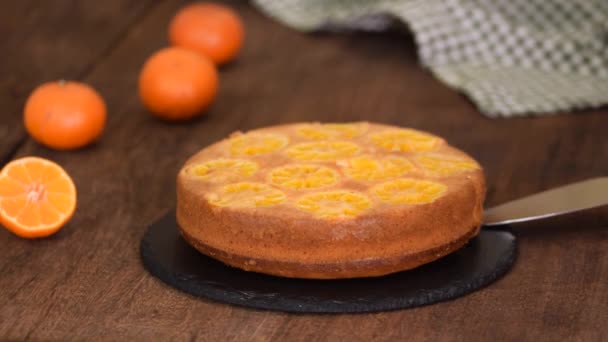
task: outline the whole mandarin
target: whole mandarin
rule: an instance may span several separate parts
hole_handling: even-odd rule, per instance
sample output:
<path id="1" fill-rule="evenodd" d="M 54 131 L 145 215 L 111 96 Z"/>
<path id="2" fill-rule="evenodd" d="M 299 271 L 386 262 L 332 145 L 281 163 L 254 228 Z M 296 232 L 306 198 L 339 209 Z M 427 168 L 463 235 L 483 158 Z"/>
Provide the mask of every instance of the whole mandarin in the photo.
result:
<path id="1" fill-rule="evenodd" d="M 32 92 L 26 102 L 24 109 L 24 124 L 27 131 L 35 140 L 51 148 L 64 150 L 80 148 L 94 141 L 102 134 L 106 120 L 106 105 L 102 97 L 91 87 L 84 83 L 62 80 L 42 84 Z"/>
<path id="2" fill-rule="evenodd" d="M 144 64 L 139 77 L 139 95 L 144 105 L 156 116 L 170 121 L 185 120 L 201 115 L 206 108 L 211 104 L 217 93 L 219 80 L 217 71 L 215 66 L 209 59 L 187 49 L 176 47 L 169 47 L 161 50 L 152 55 Z"/>
<path id="3" fill-rule="evenodd" d="M 236 12 L 230 8 L 223 5 L 211 3 L 197 3 L 187 6 L 178 11 L 170 23 L 168 32 L 170 43 L 173 45 L 184 47 L 205 55 L 218 65 L 223 64 L 233 59 L 237 54 L 241 48 L 244 38 L 244 30 L 242 21 Z"/>

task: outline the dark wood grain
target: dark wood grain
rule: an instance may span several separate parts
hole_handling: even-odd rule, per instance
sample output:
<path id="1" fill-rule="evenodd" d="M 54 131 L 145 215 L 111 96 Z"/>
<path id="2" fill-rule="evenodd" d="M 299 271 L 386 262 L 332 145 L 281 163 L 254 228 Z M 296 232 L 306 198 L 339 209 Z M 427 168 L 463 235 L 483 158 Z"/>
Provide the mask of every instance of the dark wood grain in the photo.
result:
<path id="1" fill-rule="evenodd" d="M 29 94 L 38 84 L 59 79 L 80 79 L 89 72 L 96 62 L 106 56 L 121 39 L 127 29 L 142 16 L 154 1 L 104 0 L 103 7 L 92 1 L 53 1 L 22 0 L 18 1 L 4 1 L 0 6 L 0 49 L 0 105 L 2 109 L 0 116 L 0 165 L 27 139 L 22 124 L 22 111 L 23 105 Z"/>
<path id="2" fill-rule="evenodd" d="M 53 238 L 29 242 L 0 230 L 0 338 L 31 339 L 178 340 L 252 340 L 257 341 L 368 340 L 575 340 L 596 341 L 608 339 L 608 257 L 608 212 L 599 210 L 583 220 L 571 219 L 541 229 L 532 227 L 519 230 L 521 256 L 509 275 L 486 289 L 454 301 L 411 310 L 361 315 L 294 315 L 245 309 L 195 298 L 167 287 L 144 271 L 138 256 L 138 244 L 146 226 L 174 205 L 175 175 L 181 164 L 195 151 L 235 130 L 303 120 L 343 121 L 364 119 L 422 128 L 439 134 L 479 159 L 486 169 L 489 187 L 488 206 L 562 184 L 605 174 L 608 169 L 607 108 L 543 118 L 496 120 L 484 118 L 467 99 L 438 82 L 417 64 L 413 42 L 407 37 L 396 35 L 306 35 L 284 28 L 242 3 L 234 4 L 246 21 L 247 43 L 238 61 L 221 69 L 221 94 L 204 118 L 185 124 L 167 124 L 152 118 L 141 106 L 136 95 L 136 76 L 146 56 L 166 44 L 165 31 L 168 20 L 182 2 L 156 3 L 130 27 L 115 12 L 106 24 L 125 34 L 103 53 L 40 50 L 32 49 L 4 60 L 25 69 L 27 64 L 77 54 L 82 65 L 62 67 L 97 87 L 109 103 L 109 122 L 103 139 L 95 145 L 76 152 L 55 152 L 27 140 L 16 156 L 37 155 L 58 161 L 74 177 L 79 193 L 79 209 L 71 222 Z M 97 33 L 78 29 L 78 23 L 71 22 L 73 3 L 56 1 L 62 36 L 70 34 L 64 44 L 93 40 Z M 2 83 L 27 93 L 29 85 L 41 81 L 41 74 L 29 75 L 25 82 L 2 73 Z M 20 108 L 23 97 L 3 99 L 10 108 Z M 23 20 L 2 24 L 12 30 Z M 93 45 L 82 43 L 76 51 Z M 13 47 L 24 49 L 17 40 Z"/>

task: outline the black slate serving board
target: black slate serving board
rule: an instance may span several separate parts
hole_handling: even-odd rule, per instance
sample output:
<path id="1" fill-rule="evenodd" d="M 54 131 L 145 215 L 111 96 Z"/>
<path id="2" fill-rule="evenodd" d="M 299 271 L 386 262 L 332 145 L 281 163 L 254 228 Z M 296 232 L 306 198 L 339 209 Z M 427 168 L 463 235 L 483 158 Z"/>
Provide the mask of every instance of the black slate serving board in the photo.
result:
<path id="1" fill-rule="evenodd" d="M 141 242 L 140 250 L 143 263 L 152 274 L 171 286 L 191 294 L 221 302 L 260 309 L 305 313 L 353 313 L 372 312 L 410 308 L 444 301 L 463 296 L 490 284 L 506 273 L 515 261 L 517 250 L 515 237 L 507 231 L 484 230 L 463 248 L 439 260 L 415 269 L 381 277 L 338 280 L 311 280 L 283 278 L 239 270 L 205 256 L 187 244 L 179 234 L 173 211 L 149 226 Z"/>

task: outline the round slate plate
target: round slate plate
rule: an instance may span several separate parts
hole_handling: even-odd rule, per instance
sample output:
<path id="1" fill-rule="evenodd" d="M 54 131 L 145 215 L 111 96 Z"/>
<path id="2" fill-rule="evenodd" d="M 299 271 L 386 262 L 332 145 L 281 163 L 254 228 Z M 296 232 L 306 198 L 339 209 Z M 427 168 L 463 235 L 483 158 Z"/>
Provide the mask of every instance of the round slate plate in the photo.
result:
<path id="1" fill-rule="evenodd" d="M 194 295 L 222 302 L 261 309 L 306 313 L 342 313 L 373 312 L 416 307 L 460 297 L 490 284 L 508 271 L 516 258 L 516 239 L 511 233 L 500 231 L 482 230 L 480 234 L 461 249 L 439 260 L 415 269 L 381 277 L 338 280 L 310 280 L 275 277 L 236 269 L 203 255 L 186 243 L 179 234 L 174 212 L 170 212 L 148 228 L 141 242 L 140 250 L 144 265 L 151 273 L 173 287 Z"/>

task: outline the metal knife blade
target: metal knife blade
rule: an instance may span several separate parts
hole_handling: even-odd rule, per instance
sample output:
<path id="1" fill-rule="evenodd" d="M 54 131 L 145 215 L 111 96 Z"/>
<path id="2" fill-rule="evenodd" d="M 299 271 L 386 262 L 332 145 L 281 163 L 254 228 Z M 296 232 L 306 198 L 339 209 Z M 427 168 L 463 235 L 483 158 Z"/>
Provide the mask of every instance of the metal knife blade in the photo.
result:
<path id="1" fill-rule="evenodd" d="M 555 188 L 496 206 L 485 211 L 484 216 L 484 226 L 494 226 L 535 220 L 584 210 L 598 207 L 608 205 L 608 177 L 599 177 Z"/>

